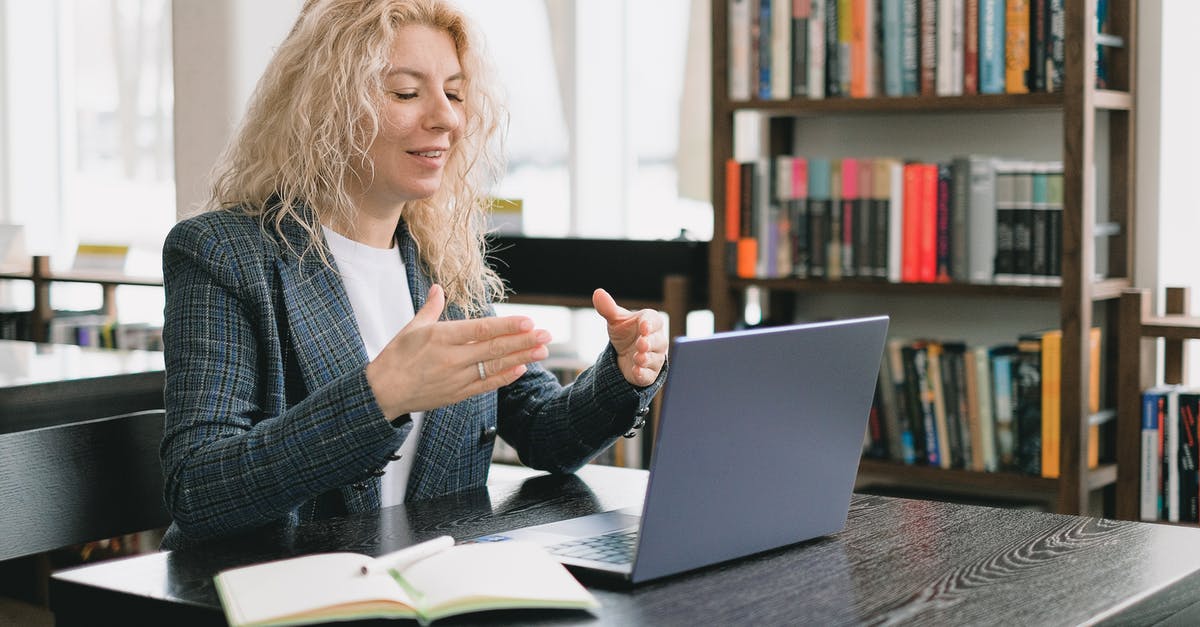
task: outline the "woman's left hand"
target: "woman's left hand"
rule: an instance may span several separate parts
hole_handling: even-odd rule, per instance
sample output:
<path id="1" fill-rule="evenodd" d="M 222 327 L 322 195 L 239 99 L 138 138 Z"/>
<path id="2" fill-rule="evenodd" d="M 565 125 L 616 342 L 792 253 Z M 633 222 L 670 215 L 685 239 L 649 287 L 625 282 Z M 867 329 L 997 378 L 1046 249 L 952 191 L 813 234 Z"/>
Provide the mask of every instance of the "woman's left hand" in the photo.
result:
<path id="1" fill-rule="evenodd" d="M 633 385 L 643 387 L 651 384 L 656 380 L 666 360 L 669 342 L 663 318 L 659 312 L 649 309 L 630 311 L 622 307 L 603 289 L 596 289 L 593 295 L 593 304 L 596 310 L 606 321 L 610 341 L 616 352 L 618 366 L 624 377 Z"/>

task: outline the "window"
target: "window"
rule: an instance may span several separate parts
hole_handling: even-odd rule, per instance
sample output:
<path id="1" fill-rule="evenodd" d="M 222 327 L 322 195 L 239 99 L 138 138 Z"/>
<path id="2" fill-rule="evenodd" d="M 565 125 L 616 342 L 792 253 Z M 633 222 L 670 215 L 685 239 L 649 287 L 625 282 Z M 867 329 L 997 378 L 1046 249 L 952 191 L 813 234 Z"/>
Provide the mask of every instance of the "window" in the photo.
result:
<path id="1" fill-rule="evenodd" d="M 460 0 L 460 4 L 484 31 L 490 52 L 507 92 L 511 118 L 507 141 L 509 169 L 497 195 L 523 199 L 524 234 L 531 236 L 670 239 L 685 230 L 692 239 L 710 239 L 712 229 L 705 155 L 698 160 L 704 168 L 690 187 L 701 190 L 699 201 L 681 195 L 679 182 L 680 124 L 686 76 L 704 78 L 690 103 L 707 111 L 708 56 L 701 52 L 699 66 L 687 67 L 689 35 L 707 51 L 708 28 L 690 29 L 692 11 L 699 11 L 707 25 L 708 3 L 689 0 L 505 0 Z M 559 340 L 571 343 L 585 358 L 597 353 L 606 341 L 602 320 L 592 312 L 540 308 L 529 312 Z M 520 313 L 528 308 L 509 305 L 503 310 Z M 708 120 L 698 124 L 707 137 Z M 599 286 L 618 292 L 620 286 Z"/>
<path id="2" fill-rule="evenodd" d="M 130 245 L 127 273 L 153 275 L 159 272 L 162 240 L 174 221 L 170 0 L 55 0 L 40 2 L 5 0 L 0 6 L 3 17 L 4 133 L 3 220 L 24 225 L 28 247 L 32 253 L 50 255 L 55 269 L 69 268 L 78 242 Z M 125 320 L 152 321 L 161 319 L 161 290 L 149 288 L 118 289 L 118 309 Z M 54 285 L 53 306 L 60 308 L 95 308 L 100 288 L 84 285 Z M 21 295 L 15 296 L 17 307 L 28 307 Z"/>

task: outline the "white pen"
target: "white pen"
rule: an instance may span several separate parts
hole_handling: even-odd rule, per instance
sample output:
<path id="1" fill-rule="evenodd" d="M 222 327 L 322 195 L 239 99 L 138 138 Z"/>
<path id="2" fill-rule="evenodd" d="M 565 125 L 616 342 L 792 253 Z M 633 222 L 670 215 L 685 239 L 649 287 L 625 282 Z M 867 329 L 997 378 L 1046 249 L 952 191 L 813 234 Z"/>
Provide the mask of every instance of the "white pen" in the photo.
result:
<path id="1" fill-rule="evenodd" d="M 454 546 L 455 540 L 450 536 L 442 536 L 383 555 L 376 558 L 361 567 L 361 571 L 364 576 L 386 572 L 389 568 L 401 571 L 408 566 L 437 553 Z"/>

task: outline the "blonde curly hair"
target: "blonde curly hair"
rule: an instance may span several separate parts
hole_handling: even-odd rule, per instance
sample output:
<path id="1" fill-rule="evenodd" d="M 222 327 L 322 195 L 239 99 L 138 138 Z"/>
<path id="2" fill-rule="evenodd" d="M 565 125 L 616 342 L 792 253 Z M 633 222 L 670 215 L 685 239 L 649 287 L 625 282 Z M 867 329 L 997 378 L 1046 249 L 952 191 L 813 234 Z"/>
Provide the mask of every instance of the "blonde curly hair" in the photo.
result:
<path id="1" fill-rule="evenodd" d="M 406 203 L 401 213 L 432 279 L 445 288 L 448 303 L 474 316 L 486 310 L 490 300 L 504 296 L 504 283 L 484 261 L 489 191 L 504 172 L 501 126 L 506 117 L 477 33 L 464 14 L 444 0 L 307 0 L 292 30 L 274 54 L 252 96 L 247 113 L 214 170 L 211 193 L 204 210 L 234 210 L 260 217 L 282 235 L 282 221 L 292 218 L 309 233 L 310 245 L 298 255 L 316 254 L 330 266 L 320 229 L 321 223 L 352 224 L 357 209 L 348 184 L 357 173 L 374 171 L 367 152 L 379 133 L 389 53 L 401 26 L 422 25 L 445 31 L 453 39 L 464 76 L 464 124 L 448 156 L 442 186 L 431 197 Z"/>

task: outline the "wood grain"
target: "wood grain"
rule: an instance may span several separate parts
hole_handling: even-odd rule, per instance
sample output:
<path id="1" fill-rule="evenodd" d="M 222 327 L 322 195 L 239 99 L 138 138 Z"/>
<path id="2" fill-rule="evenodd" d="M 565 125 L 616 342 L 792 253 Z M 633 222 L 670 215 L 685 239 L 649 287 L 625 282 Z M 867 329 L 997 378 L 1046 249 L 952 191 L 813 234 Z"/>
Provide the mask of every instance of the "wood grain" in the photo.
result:
<path id="1" fill-rule="evenodd" d="M 1036 512 L 859 495 L 854 496 L 844 532 L 662 580 L 627 591 L 591 585 L 602 605 L 595 615 L 567 612 L 495 612 L 459 617 L 450 624 L 625 625 L 778 624 L 867 625 L 1072 625 L 1107 619 L 1119 622 L 1124 610 L 1173 617 L 1195 603 L 1195 596 L 1174 591 L 1174 586 L 1188 586 L 1200 568 L 1200 530 L 1195 529 Z M 188 550 L 147 556 L 56 573 L 51 584 L 51 606 L 60 625 L 85 624 L 131 616 L 172 624 L 222 624 L 222 617 L 210 577 L 222 568 L 291 555 L 348 548 L 373 555 L 447 532 L 462 538 L 639 502 L 648 475 L 642 471 L 589 466 L 577 476 L 540 476 L 449 497 L 387 509 L 377 514 L 312 523 L 286 535 L 266 530 Z M 1139 604 L 1152 597 L 1156 604 L 1151 610 Z"/>

